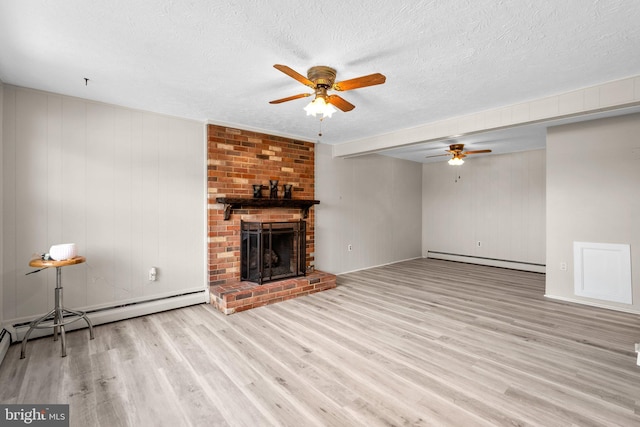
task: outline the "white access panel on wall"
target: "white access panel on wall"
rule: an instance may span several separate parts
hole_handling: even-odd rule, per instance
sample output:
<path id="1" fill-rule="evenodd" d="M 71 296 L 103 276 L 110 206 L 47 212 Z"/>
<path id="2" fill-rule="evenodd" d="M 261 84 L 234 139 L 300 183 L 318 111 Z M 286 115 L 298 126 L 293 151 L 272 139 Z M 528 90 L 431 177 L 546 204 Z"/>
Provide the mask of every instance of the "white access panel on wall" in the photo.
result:
<path id="1" fill-rule="evenodd" d="M 574 242 L 574 291 L 575 295 L 620 303 L 632 304 L 632 288 L 631 275 L 630 246 L 625 244 L 590 243 L 586 242 Z"/>

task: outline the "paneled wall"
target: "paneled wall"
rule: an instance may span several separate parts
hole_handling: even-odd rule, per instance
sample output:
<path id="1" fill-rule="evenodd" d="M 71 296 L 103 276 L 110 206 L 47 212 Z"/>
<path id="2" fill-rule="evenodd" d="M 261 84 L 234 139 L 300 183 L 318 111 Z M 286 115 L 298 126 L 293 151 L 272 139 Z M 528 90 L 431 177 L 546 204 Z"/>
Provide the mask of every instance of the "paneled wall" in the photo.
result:
<path id="1" fill-rule="evenodd" d="M 316 265 L 318 269 L 335 274 L 421 257 L 421 164 L 377 155 L 369 155 L 348 159 L 332 157 L 332 147 L 324 144 L 316 144 L 316 198 L 322 202 L 315 207 L 316 213 Z"/>
<path id="2" fill-rule="evenodd" d="M 445 161 L 423 165 L 423 252 L 434 251 L 473 257 L 502 260 L 524 263 L 545 264 L 545 154 L 543 150 L 470 158 L 461 166 L 451 166 Z"/>
<path id="3" fill-rule="evenodd" d="M 2 130 L 3 128 L 3 108 L 4 104 L 3 100 L 4 94 L 4 85 L 0 79 L 0 242 L 4 241 L 3 222 L 4 213 L 3 204 L 3 182 L 4 182 L 2 170 L 3 170 L 3 134 Z M 3 289 L 3 275 L 0 275 L 0 334 L 2 334 L 4 314 Z M 3 245 L 0 244 L 0 271 L 3 271 Z M 2 360 L 2 356 L 0 353 L 0 361 Z"/>
<path id="4" fill-rule="evenodd" d="M 550 297 L 640 313 L 640 218 L 640 114 L 623 116 L 578 123 L 549 128 L 547 138 L 547 263 L 546 294 Z M 574 275 L 573 242 L 581 242 L 630 245 L 633 304 L 627 304 L 577 296 L 574 292 Z M 560 268 L 564 262 L 567 266 L 566 270 Z M 600 284 L 606 288 L 610 284 Z"/>
<path id="5" fill-rule="evenodd" d="M 4 86 L 3 156 L 2 172 L 3 180 L 3 315 L 5 320 L 28 319 L 45 312 L 53 305 L 54 269 L 26 276 L 31 269 L 27 264 L 33 254 L 46 252 L 51 244 L 73 242 L 87 259 L 85 264 L 63 268 L 66 306 L 89 309 L 152 299 L 205 289 L 205 147 L 204 124 L 196 122 L 17 87 Z M 158 281 L 148 281 L 148 271 L 152 266 L 158 269 Z"/>

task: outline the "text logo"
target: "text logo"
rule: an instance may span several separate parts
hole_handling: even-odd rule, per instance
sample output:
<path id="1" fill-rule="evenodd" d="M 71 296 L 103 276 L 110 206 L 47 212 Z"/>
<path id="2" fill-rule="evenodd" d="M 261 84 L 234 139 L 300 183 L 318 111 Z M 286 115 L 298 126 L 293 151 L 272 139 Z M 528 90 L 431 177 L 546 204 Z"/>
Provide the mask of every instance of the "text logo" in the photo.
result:
<path id="1" fill-rule="evenodd" d="M 39 404 L 9 404 L 11 405 L 0 404 L 0 427 L 28 426 L 49 427 L 69 427 L 69 404 L 53 404 L 49 405 Z"/>

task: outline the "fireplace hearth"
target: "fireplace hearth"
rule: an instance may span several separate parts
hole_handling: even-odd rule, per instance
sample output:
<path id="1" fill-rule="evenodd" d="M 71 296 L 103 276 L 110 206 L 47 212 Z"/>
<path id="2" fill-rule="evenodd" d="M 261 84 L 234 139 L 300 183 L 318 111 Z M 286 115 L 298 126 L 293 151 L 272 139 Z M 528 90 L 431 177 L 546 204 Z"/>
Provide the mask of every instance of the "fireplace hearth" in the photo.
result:
<path id="1" fill-rule="evenodd" d="M 305 275 L 306 245 L 306 224 L 304 220 L 292 222 L 241 222 L 241 280 L 262 284 L 267 282 Z"/>

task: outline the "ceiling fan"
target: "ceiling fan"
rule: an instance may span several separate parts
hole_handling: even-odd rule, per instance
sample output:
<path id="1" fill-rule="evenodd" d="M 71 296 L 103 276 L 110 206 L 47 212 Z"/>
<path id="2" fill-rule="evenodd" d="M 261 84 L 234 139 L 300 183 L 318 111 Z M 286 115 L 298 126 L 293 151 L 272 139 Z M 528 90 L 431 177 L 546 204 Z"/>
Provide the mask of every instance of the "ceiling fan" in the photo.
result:
<path id="1" fill-rule="evenodd" d="M 355 106 L 338 95 L 333 94 L 329 95 L 327 90 L 346 91 L 374 85 L 382 84 L 386 81 L 386 77 L 379 73 L 372 74 L 339 82 L 335 82 L 336 76 L 336 70 L 327 66 L 315 66 L 310 68 L 307 73 L 307 78 L 285 65 L 274 64 L 275 68 L 312 89 L 314 93 L 303 93 L 280 99 L 270 101 L 270 104 L 277 104 L 297 99 L 315 95 L 314 99 L 305 109 L 308 115 L 322 114 L 323 117 L 330 117 L 335 110 L 332 105 L 345 112 L 353 110 Z"/>
<path id="2" fill-rule="evenodd" d="M 488 149 L 482 150 L 464 151 L 464 144 L 452 144 L 449 146 L 449 150 L 444 150 L 450 154 L 433 155 L 424 157 L 427 158 L 438 157 L 443 156 L 452 155 L 452 158 L 447 162 L 451 165 L 462 165 L 464 162 L 463 158 L 467 156 L 467 155 L 485 153 L 489 153 L 492 151 Z"/>

